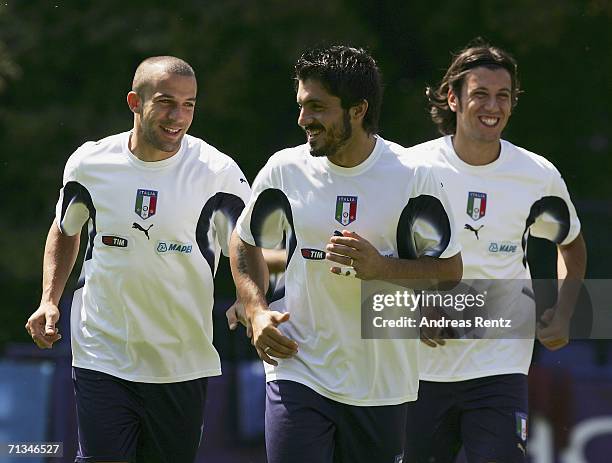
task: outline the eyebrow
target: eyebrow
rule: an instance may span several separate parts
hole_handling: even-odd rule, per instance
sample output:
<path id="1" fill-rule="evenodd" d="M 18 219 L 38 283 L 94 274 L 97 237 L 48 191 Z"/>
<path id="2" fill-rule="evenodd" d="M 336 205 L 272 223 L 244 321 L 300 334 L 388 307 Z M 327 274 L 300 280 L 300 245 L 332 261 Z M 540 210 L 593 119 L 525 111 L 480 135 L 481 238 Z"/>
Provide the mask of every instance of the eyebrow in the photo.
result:
<path id="1" fill-rule="evenodd" d="M 488 91 L 488 88 L 483 86 L 479 86 L 481 87 L 477 87 L 471 90 L 471 92 L 482 90 L 484 90 Z M 498 92 L 501 92 L 506 91 L 510 93 L 511 93 L 511 89 L 510 89 L 506 87 L 499 89 Z"/>
<path id="2" fill-rule="evenodd" d="M 308 98 L 305 100 L 300 102 L 299 100 L 296 100 L 298 104 L 304 105 L 307 104 L 325 104 L 323 100 L 316 98 Z"/>
<path id="3" fill-rule="evenodd" d="M 162 93 L 153 97 L 154 99 L 165 98 L 169 98 L 176 99 L 175 95 L 167 94 Z M 187 99 L 189 101 L 196 101 L 196 97 L 192 97 Z"/>

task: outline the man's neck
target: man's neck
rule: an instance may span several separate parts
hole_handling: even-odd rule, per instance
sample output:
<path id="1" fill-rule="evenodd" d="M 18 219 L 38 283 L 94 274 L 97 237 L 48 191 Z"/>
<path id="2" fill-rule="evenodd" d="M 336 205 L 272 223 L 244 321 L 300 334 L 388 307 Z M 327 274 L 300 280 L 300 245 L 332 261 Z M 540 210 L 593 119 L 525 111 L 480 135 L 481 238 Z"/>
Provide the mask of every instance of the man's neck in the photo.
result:
<path id="1" fill-rule="evenodd" d="M 143 141 L 142 136 L 138 135 L 135 128 L 130 135 L 128 146 L 130 151 L 139 159 L 146 162 L 154 162 L 167 159 L 175 155 L 179 151 L 167 152 L 155 149 Z"/>
<path id="2" fill-rule="evenodd" d="M 467 139 L 459 134 L 455 134 L 452 138 L 452 141 L 455 152 L 462 161 L 470 165 L 479 166 L 490 164 L 499 158 L 501 147 L 500 139 L 490 142 L 481 142 Z"/>
<path id="3" fill-rule="evenodd" d="M 341 167 L 347 168 L 356 167 L 367 159 L 373 151 L 376 143 L 376 139 L 374 135 L 369 135 L 364 131 L 360 130 L 351 137 L 344 146 L 333 155 L 328 157 L 331 162 Z"/>

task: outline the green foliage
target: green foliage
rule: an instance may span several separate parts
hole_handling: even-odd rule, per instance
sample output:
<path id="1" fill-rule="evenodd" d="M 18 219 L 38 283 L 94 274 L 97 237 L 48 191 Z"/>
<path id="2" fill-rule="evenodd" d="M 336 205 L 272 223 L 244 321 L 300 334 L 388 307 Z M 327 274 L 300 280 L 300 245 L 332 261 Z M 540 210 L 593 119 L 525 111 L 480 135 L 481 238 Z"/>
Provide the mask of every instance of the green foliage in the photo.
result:
<path id="1" fill-rule="evenodd" d="M 369 48 L 382 66 L 386 86 L 380 134 L 408 146 L 437 135 L 427 115 L 423 93 L 425 84 L 438 82 L 452 52 L 479 34 L 512 51 L 518 59 L 524 91 L 506 137 L 553 160 L 562 171 L 574 196 L 586 199 L 611 198 L 610 109 L 612 58 L 612 8 L 606 0 L 547 0 L 535 3 L 528 0 L 510 2 L 441 0 L 434 5 L 429 2 L 316 0 L 305 4 L 275 0 L 249 1 L 230 0 L 203 2 L 192 0 L 172 4 L 150 0 L 89 2 L 32 0 L 0 3 L 0 179 L 3 194 L 0 216 L 0 271 L 5 307 L 1 322 L 0 344 L 10 339 L 23 339 L 22 326 L 39 298 L 40 264 L 46 231 L 51 221 L 65 159 L 82 142 L 129 129 L 133 121 L 124 100 L 136 65 L 149 55 L 168 54 L 183 57 L 195 67 L 199 84 L 198 109 L 191 131 L 235 158 L 251 180 L 271 153 L 283 147 L 304 142 L 298 126 L 291 67 L 302 49 L 319 43 L 344 42 Z M 228 274 L 222 274 L 218 294 L 232 294 Z"/>

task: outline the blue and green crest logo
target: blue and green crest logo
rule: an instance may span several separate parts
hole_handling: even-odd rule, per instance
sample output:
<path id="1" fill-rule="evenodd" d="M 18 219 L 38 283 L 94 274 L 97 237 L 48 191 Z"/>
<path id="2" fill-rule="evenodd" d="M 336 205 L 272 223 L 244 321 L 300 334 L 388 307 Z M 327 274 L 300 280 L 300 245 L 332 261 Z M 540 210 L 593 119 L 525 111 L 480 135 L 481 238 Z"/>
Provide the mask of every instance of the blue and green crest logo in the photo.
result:
<path id="1" fill-rule="evenodd" d="M 155 215 L 156 211 L 157 201 L 158 195 L 158 191 L 152 190 L 142 189 L 138 189 L 137 192 L 135 206 L 135 213 L 143 219 L 147 219 Z"/>
<path id="2" fill-rule="evenodd" d="M 351 223 L 356 220 L 357 204 L 358 196 L 337 196 L 336 209 L 335 219 L 340 223 L 345 226 Z"/>
<path id="3" fill-rule="evenodd" d="M 483 217 L 484 217 L 486 213 L 487 197 L 486 193 L 476 192 L 469 192 L 468 195 L 467 208 L 466 213 L 474 220 L 478 220 Z"/>

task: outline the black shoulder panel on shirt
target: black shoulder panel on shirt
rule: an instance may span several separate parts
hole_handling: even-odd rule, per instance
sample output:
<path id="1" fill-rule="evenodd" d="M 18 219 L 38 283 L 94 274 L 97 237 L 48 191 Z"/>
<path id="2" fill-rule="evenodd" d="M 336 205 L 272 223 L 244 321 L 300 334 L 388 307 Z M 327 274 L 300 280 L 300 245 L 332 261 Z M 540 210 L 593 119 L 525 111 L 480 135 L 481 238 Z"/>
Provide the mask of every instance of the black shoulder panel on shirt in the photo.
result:
<path id="1" fill-rule="evenodd" d="M 438 198 L 430 195 L 422 195 L 410 199 L 400 216 L 397 229 L 397 235 L 398 257 L 404 259 L 415 259 L 424 255 L 434 257 L 438 257 L 445 251 L 449 244 L 451 236 L 451 230 L 449 218 L 442 204 Z M 425 222 L 436 234 L 435 241 L 426 249 L 417 249 L 417 243 L 415 242 L 414 231 L 415 225 L 419 222 Z"/>
<path id="2" fill-rule="evenodd" d="M 213 274 L 215 266 L 215 253 L 208 240 L 208 233 L 215 213 L 220 212 L 235 226 L 238 218 L 245 206 L 244 201 L 236 195 L 224 192 L 218 192 L 206 202 L 201 211 L 196 228 L 196 240 L 201 253 L 209 265 Z"/>
<path id="3" fill-rule="evenodd" d="M 564 241 L 568 236 L 570 229 L 570 214 L 568 206 L 562 198 L 555 196 L 546 196 L 535 202 L 532 206 L 526 222 L 522 240 L 523 258 L 523 265 L 526 266 L 527 260 L 527 250 L 528 230 L 542 215 L 547 214 L 553 218 L 557 225 L 556 230 L 552 230 L 554 234 L 545 238 L 557 244 Z"/>
<path id="4" fill-rule="evenodd" d="M 286 231 L 285 237 L 285 247 L 287 250 L 287 261 L 286 266 L 288 266 L 291 259 L 296 248 L 297 244 L 291 207 L 288 199 L 284 192 L 278 189 L 267 189 L 260 193 L 255 202 L 251 216 L 251 233 L 255 241 L 256 245 L 261 247 L 263 228 L 265 221 L 271 214 L 281 210 L 283 213 L 289 225 L 290 229 Z M 277 300 L 285 295 L 279 292 L 273 296 L 273 300 Z M 284 284 L 282 293 L 284 293 Z"/>
<path id="5" fill-rule="evenodd" d="M 89 212 L 89 216 L 92 223 L 89 229 L 89 238 L 84 260 L 86 261 L 91 259 L 94 245 L 94 239 L 97 233 L 96 226 L 96 211 L 89 191 L 81 184 L 75 181 L 69 181 L 63 188 L 63 198 L 60 221 L 62 222 L 68 208 L 72 204 L 84 204 L 87 208 Z"/>

